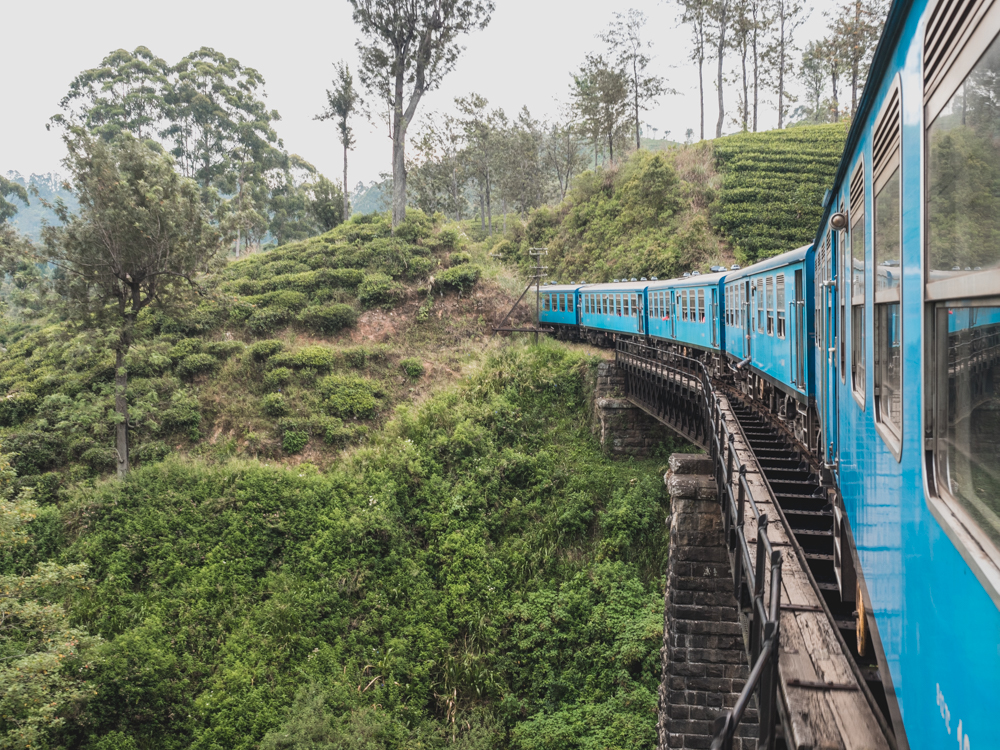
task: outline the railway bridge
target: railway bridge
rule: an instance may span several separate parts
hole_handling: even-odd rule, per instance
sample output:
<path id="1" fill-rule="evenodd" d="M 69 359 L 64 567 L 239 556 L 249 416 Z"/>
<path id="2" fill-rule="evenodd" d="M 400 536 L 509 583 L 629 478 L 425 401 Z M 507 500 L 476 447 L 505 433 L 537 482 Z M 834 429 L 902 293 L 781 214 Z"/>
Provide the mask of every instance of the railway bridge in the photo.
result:
<path id="1" fill-rule="evenodd" d="M 828 748 L 832 750 L 896 750 L 876 669 L 868 663 L 864 617 L 840 601 L 839 592 L 849 584 L 850 567 L 840 556 L 846 553 L 824 472 L 799 450 L 790 432 L 758 406 L 711 378 L 700 361 L 630 341 L 617 341 L 615 363 L 625 399 L 705 451 L 705 455 L 674 454 L 667 480 L 671 495 L 671 530 L 658 729 L 660 750 L 671 748 Z"/>

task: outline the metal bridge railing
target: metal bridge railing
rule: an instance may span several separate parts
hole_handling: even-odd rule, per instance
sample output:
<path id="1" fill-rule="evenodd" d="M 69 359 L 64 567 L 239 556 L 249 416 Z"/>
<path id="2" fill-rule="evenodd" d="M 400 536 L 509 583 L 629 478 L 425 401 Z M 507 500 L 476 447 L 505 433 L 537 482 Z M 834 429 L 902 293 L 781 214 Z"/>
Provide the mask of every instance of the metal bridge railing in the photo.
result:
<path id="1" fill-rule="evenodd" d="M 780 598 L 782 571 L 782 554 L 774 549 L 767 536 L 768 516 L 759 511 L 746 477 L 747 468 L 735 450 L 735 436 L 727 423 L 720 402 L 703 363 L 695 359 L 629 341 L 618 341 L 616 347 L 616 363 L 626 373 L 626 393 L 684 434 L 693 437 L 706 448 L 713 460 L 734 584 L 734 593 L 741 609 L 750 607 L 751 624 L 748 658 L 752 667 L 746 683 L 734 707 L 716 719 L 716 732 L 711 746 L 712 750 L 731 750 L 735 733 L 756 692 L 759 723 L 758 748 L 770 750 L 775 746 L 778 714 L 778 661 L 780 637 Z M 756 554 L 752 560 L 744 525 L 748 506 L 756 523 Z M 770 585 L 765 593 L 765 583 L 769 577 Z"/>

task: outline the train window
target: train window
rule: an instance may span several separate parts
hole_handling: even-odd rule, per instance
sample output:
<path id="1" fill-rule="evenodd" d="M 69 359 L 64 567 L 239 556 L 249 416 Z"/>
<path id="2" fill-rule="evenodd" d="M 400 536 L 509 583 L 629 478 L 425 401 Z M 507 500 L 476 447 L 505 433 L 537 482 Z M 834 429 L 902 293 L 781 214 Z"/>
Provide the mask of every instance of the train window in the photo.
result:
<path id="1" fill-rule="evenodd" d="M 616 294 L 615 297 L 616 315 L 621 317 L 622 313 L 622 305 L 623 301 L 622 300 L 623 294 Z"/>
<path id="2" fill-rule="evenodd" d="M 850 256 L 851 272 L 844 282 L 850 285 L 851 313 L 851 357 L 852 391 L 859 404 L 864 407 L 866 388 L 865 307 L 865 175 L 863 161 L 859 160 L 851 179 L 850 188 Z"/>
<path id="3" fill-rule="evenodd" d="M 567 312 L 574 312 L 575 294 L 571 293 L 567 295 Z"/>
<path id="4" fill-rule="evenodd" d="M 840 310 L 838 325 L 839 370 L 842 383 L 846 382 L 846 343 L 847 339 L 846 324 L 846 302 L 849 291 L 849 284 L 846 273 L 847 265 L 847 234 L 845 229 L 835 234 L 837 265 L 837 288 Z M 845 207 L 841 201 L 839 211 L 845 213 Z"/>
<path id="5" fill-rule="evenodd" d="M 688 320 L 688 294 L 687 289 L 681 293 L 681 320 L 686 321 Z"/>
<path id="6" fill-rule="evenodd" d="M 700 289 L 697 291 L 698 303 L 698 322 L 704 323 L 706 319 L 705 314 L 705 294 L 704 290 Z"/>
<path id="7" fill-rule="evenodd" d="M 785 304 L 785 278 L 784 274 L 777 274 L 775 285 L 776 293 L 776 333 L 779 338 L 785 338 L 785 325 L 786 321 Z"/>
<path id="8" fill-rule="evenodd" d="M 888 443 L 898 458 L 902 428 L 900 278 L 901 240 L 900 90 L 897 84 L 890 92 L 875 125 L 873 140 L 873 220 L 874 318 L 873 323 L 875 360 L 874 365 L 874 401 L 876 422 L 888 431 Z"/>
<path id="9" fill-rule="evenodd" d="M 766 331 L 768 335 L 773 335 L 774 331 L 774 282 L 773 277 L 769 276 L 765 278 L 766 312 L 766 316 L 767 326 Z"/>
<path id="10" fill-rule="evenodd" d="M 756 286 L 757 318 L 757 331 L 761 333 L 765 332 L 765 310 L 764 287 L 764 282 L 763 278 L 758 278 Z"/>

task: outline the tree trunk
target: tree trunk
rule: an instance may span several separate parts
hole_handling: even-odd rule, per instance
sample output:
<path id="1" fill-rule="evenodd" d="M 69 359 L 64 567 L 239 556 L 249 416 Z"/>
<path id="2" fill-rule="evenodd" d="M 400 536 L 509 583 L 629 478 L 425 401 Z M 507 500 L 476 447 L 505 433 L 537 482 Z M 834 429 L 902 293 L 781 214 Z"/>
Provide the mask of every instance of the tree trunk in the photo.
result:
<path id="1" fill-rule="evenodd" d="M 634 106 L 636 130 L 636 150 L 641 150 L 641 137 L 639 119 L 639 98 L 637 60 L 633 55 L 633 74 L 634 96 Z"/>
<path id="2" fill-rule="evenodd" d="M 486 207 L 488 219 L 488 230 L 491 237 L 493 235 L 492 218 L 491 193 L 491 177 L 487 164 L 486 179 Z"/>
<path id="3" fill-rule="evenodd" d="M 703 66 L 704 56 L 700 53 L 698 60 L 699 97 L 700 101 L 700 140 L 704 140 L 705 136 L 705 116 L 704 97 Z"/>
<path id="4" fill-rule="evenodd" d="M 742 85 L 743 89 L 742 128 L 743 132 L 746 132 L 748 128 L 748 95 L 749 97 L 747 70 L 747 59 L 746 46 L 744 41 L 742 56 Z"/>
<path id="5" fill-rule="evenodd" d="M 124 479 L 129 470 L 129 448 L 128 439 L 129 417 L 127 397 L 127 371 L 125 367 L 125 358 L 131 345 L 134 316 L 126 316 L 119 337 L 115 350 L 116 356 L 115 385 L 115 410 L 120 419 L 116 425 L 117 479 Z"/>
<path id="6" fill-rule="evenodd" d="M 831 66 L 832 88 L 833 88 L 832 95 L 832 100 L 834 108 L 834 122 L 839 122 L 839 109 L 838 86 L 838 72 L 835 65 Z"/>
<path id="7" fill-rule="evenodd" d="M 725 112 L 723 79 L 726 25 L 728 21 L 727 14 L 727 8 L 725 3 L 720 3 L 721 7 L 720 11 L 719 22 L 717 52 L 717 83 L 719 112 L 717 121 L 716 132 L 716 138 L 721 137 L 724 123 Z"/>
<path id="8" fill-rule="evenodd" d="M 786 59 L 785 58 L 785 46 L 786 42 L 784 34 L 785 28 L 785 18 L 783 13 L 779 20 L 780 24 L 779 33 L 780 33 L 778 49 L 778 129 L 782 129 L 784 121 L 784 76 Z"/>
<path id="9" fill-rule="evenodd" d="M 345 142 L 344 147 L 343 187 L 343 220 L 346 221 L 349 217 L 349 209 L 348 176 L 348 148 Z"/>
<path id="10" fill-rule="evenodd" d="M 753 107 L 752 128 L 753 132 L 757 132 L 758 126 L 758 109 L 759 87 L 759 64 L 758 41 L 758 28 L 757 11 L 756 6 L 754 8 L 752 41 L 753 71 Z"/>
<path id="11" fill-rule="evenodd" d="M 397 126 L 393 141 L 393 190 L 392 213 L 392 223 L 393 229 L 404 221 L 406 216 L 406 178 L 405 159 L 403 137 L 399 137 L 399 129 Z"/>

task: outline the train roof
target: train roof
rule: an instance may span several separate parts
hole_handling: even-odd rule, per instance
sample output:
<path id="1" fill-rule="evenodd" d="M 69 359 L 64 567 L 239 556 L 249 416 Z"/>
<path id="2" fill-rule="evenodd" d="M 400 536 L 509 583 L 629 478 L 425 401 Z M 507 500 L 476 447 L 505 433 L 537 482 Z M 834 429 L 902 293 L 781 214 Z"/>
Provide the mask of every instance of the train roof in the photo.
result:
<path id="1" fill-rule="evenodd" d="M 586 291 L 640 291 L 644 290 L 649 286 L 658 282 L 646 280 L 631 282 L 606 282 L 586 285 Z"/>
<path id="2" fill-rule="evenodd" d="M 579 283 L 563 284 L 549 284 L 540 286 L 539 291 L 550 292 L 564 292 L 575 291 L 585 286 L 585 282 L 577 282 Z"/>
<path id="3" fill-rule="evenodd" d="M 650 288 L 660 289 L 697 286 L 714 286 L 726 278 L 727 274 L 735 272 L 725 271 L 714 272 L 671 279 L 662 279 L 649 284 Z"/>
<path id="4" fill-rule="evenodd" d="M 806 245 L 794 250 L 759 261 L 751 265 L 729 273 L 726 278 L 730 281 L 751 276 L 804 260 L 813 246 Z"/>

